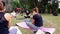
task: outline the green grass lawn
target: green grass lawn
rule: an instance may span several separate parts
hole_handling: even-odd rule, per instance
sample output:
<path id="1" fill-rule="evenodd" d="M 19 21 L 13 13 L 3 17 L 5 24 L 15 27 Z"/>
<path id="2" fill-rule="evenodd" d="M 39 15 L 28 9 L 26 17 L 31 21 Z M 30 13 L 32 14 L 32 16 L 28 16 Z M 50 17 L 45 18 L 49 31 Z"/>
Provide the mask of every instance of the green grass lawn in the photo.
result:
<path id="1" fill-rule="evenodd" d="M 50 14 L 42 14 L 43 19 L 48 20 L 46 21 L 51 21 L 49 23 L 45 22 L 44 25 L 46 27 L 52 27 L 56 28 L 56 30 L 54 34 L 60 34 L 60 26 L 59 28 L 60 24 L 60 14 L 57 16 L 53 16 Z"/>
<path id="2" fill-rule="evenodd" d="M 46 27 L 48 27 L 52 28 L 52 27 L 56 28 L 56 30 L 54 34 L 60 34 L 60 26 L 59 28 L 60 24 L 60 14 L 57 16 L 53 16 L 50 14 L 41 14 L 44 20 L 46 20 L 44 23 L 45 28 Z M 22 31 L 23 34 L 33 34 L 32 30 L 28 30 L 21 27 L 18 28 Z M 16 23 L 24 21 L 22 20 L 16 20 L 14 17 L 12 20 L 12 24 L 11 22 L 12 26 Z M 17 18 L 25 18 L 22 16 L 17 16 Z M 48 22 L 49 20 L 49 24 Z"/>

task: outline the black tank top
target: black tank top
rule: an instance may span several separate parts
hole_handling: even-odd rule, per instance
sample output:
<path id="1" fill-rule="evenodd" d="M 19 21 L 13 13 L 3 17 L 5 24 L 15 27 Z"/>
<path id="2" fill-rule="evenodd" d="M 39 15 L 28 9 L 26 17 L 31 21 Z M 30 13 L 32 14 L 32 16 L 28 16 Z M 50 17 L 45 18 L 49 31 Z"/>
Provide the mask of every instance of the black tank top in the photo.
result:
<path id="1" fill-rule="evenodd" d="M 6 13 L 0 12 L 0 30 L 3 29 L 1 30 L 6 30 L 4 29 L 8 30 L 8 21 L 5 19 L 4 14 Z"/>

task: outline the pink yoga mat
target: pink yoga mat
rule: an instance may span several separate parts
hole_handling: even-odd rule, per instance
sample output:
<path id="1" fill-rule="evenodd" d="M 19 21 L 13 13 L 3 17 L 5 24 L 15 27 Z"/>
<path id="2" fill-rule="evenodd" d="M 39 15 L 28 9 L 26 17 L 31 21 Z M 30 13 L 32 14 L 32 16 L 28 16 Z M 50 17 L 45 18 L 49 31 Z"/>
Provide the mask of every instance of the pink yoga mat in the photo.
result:
<path id="1" fill-rule="evenodd" d="M 25 28 L 30 29 L 28 25 L 27 27 L 27 24 L 24 22 L 19 22 L 21 23 L 16 23 L 17 25 L 23 28 Z"/>
<path id="2" fill-rule="evenodd" d="M 40 31 L 41 30 L 44 32 L 48 32 L 52 34 L 55 32 L 55 28 L 50 28 L 40 27 Z"/>
<path id="3" fill-rule="evenodd" d="M 46 28 L 42 26 L 41 28 L 40 26 L 40 30 L 42 30 L 44 32 L 50 32 L 51 34 L 55 32 L 55 28 Z M 16 23 L 17 25 L 23 28 L 25 28 L 30 29 L 28 25 L 27 27 L 27 24 L 24 22 L 19 22 L 21 23 Z M 31 30 L 32 30 L 32 29 L 31 28 Z"/>

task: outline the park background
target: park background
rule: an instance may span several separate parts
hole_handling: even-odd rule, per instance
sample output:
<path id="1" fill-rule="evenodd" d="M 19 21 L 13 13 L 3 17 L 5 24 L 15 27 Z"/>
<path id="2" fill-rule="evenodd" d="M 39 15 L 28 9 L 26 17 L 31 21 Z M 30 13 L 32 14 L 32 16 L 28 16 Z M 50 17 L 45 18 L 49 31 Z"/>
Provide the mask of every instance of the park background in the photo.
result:
<path id="1" fill-rule="evenodd" d="M 60 10 L 59 5 L 60 1 L 58 0 L 3 0 L 6 4 L 6 12 L 11 13 L 12 11 L 13 10 L 17 8 L 21 8 L 28 9 L 31 13 L 32 11 L 32 9 L 36 6 L 38 6 L 39 10 L 39 12 L 42 16 L 45 21 L 44 20 L 44 25 L 45 27 L 49 27 L 52 28 L 52 27 L 56 28 L 56 30 L 54 34 L 60 34 Z M 32 30 L 28 30 L 21 27 L 18 28 L 24 33 L 22 34 L 33 34 Z M 13 18 L 12 21 L 12 23 L 10 24 L 14 25 L 16 23 L 24 21 L 22 20 L 16 20 L 16 18 Z M 55 16 L 51 15 L 51 13 L 52 11 L 57 13 L 58 15 L 59 16 Z M 18 16 L 16 17 L 18 18 L 23 18 L 25 17 L 20 15 Z M 31 14 L 31 16 L 32 16 L 32 15 Z"/>

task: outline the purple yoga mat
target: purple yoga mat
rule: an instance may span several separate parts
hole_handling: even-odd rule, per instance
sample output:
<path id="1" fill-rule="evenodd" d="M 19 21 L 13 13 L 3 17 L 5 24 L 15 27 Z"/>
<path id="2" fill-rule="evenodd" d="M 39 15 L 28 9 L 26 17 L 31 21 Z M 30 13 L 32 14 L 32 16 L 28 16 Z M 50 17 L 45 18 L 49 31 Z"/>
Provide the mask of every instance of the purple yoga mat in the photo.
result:
<path id="1" fill-rule="evenodd" d="M 25 28 L 30 29 L 28 25 L 27 27 L 27 24 L 25 22 L 21 22 L 19 23 L 15 23 L 19 26 Z"/>
<path id="2" fill-rule="evenodd" d="M 51 34 L 55 32 L 55 28 L 46 28 L 42 26 L 41 28 L 40 26 L 40 30 L 42 30 L 44 32 L 50 32 Z M 19 22 L 21 23 L 16 23 L 17 25 L 23 28 L 30 29 L 28 25 L 27 27 L 27 24 L 24 22 Z M 32 29 L 31 28 L 31 30 L 32 30 Z"/>
<path id="3" fill-rule="evenodd" d="M 55 32 L 55 28 L 50 28 L 40 27 L 40 31 L 41 30 L 44 32 L 48 32 L 52 34 Z"/>

